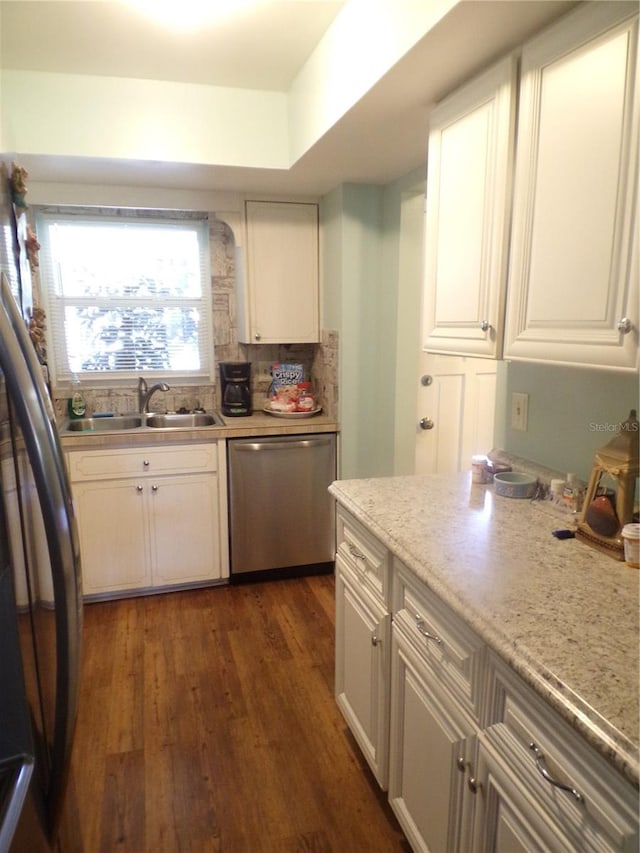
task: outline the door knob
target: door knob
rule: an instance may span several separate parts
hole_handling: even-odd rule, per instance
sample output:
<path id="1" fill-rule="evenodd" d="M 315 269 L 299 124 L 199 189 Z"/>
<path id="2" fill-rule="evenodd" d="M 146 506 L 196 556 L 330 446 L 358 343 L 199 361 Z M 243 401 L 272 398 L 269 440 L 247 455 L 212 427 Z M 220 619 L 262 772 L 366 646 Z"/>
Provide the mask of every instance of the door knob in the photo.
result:
<path id="1" fill-rule="evenodd" d="M 430 430 L 434 428 L 434 423 L 432 419 L 428 417 L 423 417 L 419 422 L 420 428 L 424 430 Z"/>

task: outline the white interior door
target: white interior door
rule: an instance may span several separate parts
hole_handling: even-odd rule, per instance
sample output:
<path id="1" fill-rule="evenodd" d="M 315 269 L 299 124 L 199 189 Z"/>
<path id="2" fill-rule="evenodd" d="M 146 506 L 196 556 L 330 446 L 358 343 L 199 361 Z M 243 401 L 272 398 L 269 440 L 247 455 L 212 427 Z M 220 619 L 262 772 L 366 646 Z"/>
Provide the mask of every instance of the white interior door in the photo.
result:
<path id="1" fill-rule="evenodd" d="M 472 454 L 487 453 L 493 446 L 495 413 L 497 364 L 494 360 L 433 354 L 421 352 L 418 381 L 415 451 L 415 473 L 420 474 L 458 472 L 470 467 Z"/>

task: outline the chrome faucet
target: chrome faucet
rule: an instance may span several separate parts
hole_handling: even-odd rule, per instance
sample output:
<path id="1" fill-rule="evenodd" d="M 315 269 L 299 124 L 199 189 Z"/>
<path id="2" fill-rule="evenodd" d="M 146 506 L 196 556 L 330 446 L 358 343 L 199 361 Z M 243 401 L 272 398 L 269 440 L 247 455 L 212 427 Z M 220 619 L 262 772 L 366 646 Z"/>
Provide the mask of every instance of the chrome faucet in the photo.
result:
<path id="1" fill-rule="evenodd" d="M 138 393 L 139 409 L 141 413 L 148 414 L 148 408 L 151 397 L 157 391 L 166 392 L 170 390 L 170 386 L 163 382 L 155 384 L 149 388 L 144 378 L 140 376 L 138 383 Z"/>
<path id="2" fill-rule="evenodd" d="M 145 400 L 145 395 L 147 394 L 148 388 L 146 380 L 142 377 L 139 377 L 137 390 L 138 396 L 138 411 L 141 412 L 143 411 L 143 407 Z"/>

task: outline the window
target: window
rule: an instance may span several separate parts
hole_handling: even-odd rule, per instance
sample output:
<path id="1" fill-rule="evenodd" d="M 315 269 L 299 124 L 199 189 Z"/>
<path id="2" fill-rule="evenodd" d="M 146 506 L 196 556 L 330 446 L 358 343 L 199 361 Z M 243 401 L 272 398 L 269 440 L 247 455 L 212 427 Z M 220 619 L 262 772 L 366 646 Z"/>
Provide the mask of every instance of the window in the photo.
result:
<path id="1" fill-rule="evenodd" d="M 37 235 L 41 244 L 40 274 L 49 330 L 49 368 L 55 384 L 68 383 L 74 374 L 90 383 L 129 381 L 141 374 L 206 383 L 213 375 L 212 313 L 207 220 L 205 215 L 163 218 L 112 212 L 106 216 L 84 212 L 41 212 L 37 215 Z"/>

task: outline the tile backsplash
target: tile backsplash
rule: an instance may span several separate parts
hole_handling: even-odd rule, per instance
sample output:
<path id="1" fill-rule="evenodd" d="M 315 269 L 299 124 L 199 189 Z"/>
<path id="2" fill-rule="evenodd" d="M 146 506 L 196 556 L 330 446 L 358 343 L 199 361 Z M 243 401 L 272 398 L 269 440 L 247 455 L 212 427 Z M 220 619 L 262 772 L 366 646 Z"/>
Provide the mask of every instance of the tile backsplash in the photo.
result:
<path id="1" fill-rule="evenodd" d="M 220 408 L 219 385 L 217 366 L 220 361 L 247 361 L 252 363 L 252 392 L 254 409 L 260 410 L 267 395 L 270 383 L 269 364 L 277 362 L 289 362 L 302 363 L 313 385 L 318 402 L 329 416 L 338 418 L 338 332 L 323 330 L 320 344 L 259 345 L 239 343 L 237 337 L 235 246 L 233 234 L 228 225 L 211 215 L 209 220 L 210 238 L 212 300 L 216 376 L 214 382 L 206 385 L 171 385 L 170 391 L 154 395 L 151 408 L 161 410 L 192 409 L 200 405 L 208 411 Z M 95 388 L 82 388 L 88 412 L 132 413 L 138 409 L 137 389 L 132 381 L 131 387 Z M 68 390 L 53 388 L 54 405 L 58 418 L 66 416 Z M 39 295 L 39 282 L 36 274 L 34 278 L 34 294 Z"/>

